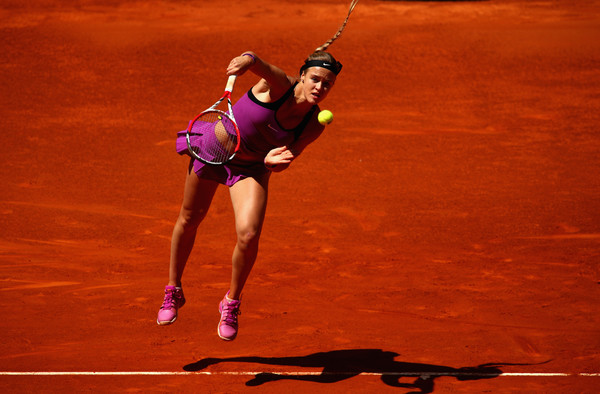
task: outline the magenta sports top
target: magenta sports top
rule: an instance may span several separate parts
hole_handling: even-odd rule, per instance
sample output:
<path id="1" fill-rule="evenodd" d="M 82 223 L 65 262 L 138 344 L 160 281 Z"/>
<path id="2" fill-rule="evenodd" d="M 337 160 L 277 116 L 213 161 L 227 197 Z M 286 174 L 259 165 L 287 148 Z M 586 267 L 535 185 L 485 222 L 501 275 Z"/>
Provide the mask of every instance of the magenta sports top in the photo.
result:
<path id="1" fill-rule="evenodd" d="M 224 165 L 210 165 L 197 160 L 193 160 L 193 170 L 200 178 L 212 180 L 231 187 L 238 181 L 248 177 L 254 177 L 259 183 L 272 173 L 264 166 L 264 159 L 268 152 L 277 147 L 291 144 L 297 140 L 314 114 L 319 109 L 316 105 L 308 112 L 298 126 L 292 129 L 284 129 L 278 122 L 276 118 L 277 111 L 293 92 L 297 82 L 278 100 L 270 103 L 264 103 L 258 100 L 250 90 L 233 105 L 233 113 L 240 131 L 241 141 L 239 151 L 231 161 Z M 185 136 L 186 130 L 177 133 L 176 149 L 179 154 L 189 154 Z"/>

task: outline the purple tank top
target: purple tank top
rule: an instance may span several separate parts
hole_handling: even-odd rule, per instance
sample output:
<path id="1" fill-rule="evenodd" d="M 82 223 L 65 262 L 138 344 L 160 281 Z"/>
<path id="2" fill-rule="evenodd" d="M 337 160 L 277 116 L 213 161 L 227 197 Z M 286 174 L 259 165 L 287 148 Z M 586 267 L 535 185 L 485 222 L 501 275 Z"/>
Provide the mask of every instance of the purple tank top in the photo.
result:
<path id="1" fill-rule="evenodd" d="M 292 129 L 284 129 L 278 122 L 276 118 L 277 111 L 286 100 L 293 94 L 295 83 L 281 98 L 274 102 L 264 103 L 258 100 L 250 90 L 233 105 L 233 113 L 240 131 L 241 140 L 240 149 L 232 161 L 224 165 L 215 166 L 205 164 L 197 160 L 193 161 L 193 169 L 200 178 L 213 180 L 225 185 L 230 186 L 242 179 L 253 176 L 259 182 L 270 175 L 270 171 L 264 167 L 264 158 L 269 151 L 277 147 L 288 145 L 296 141 L 319 106 L 313 106 L 298 126 Z M 177 147 L 177 152 L 181 154 L 187 154 L 187 145 L 185 141 L 185 131 L 178 132 Z"/>

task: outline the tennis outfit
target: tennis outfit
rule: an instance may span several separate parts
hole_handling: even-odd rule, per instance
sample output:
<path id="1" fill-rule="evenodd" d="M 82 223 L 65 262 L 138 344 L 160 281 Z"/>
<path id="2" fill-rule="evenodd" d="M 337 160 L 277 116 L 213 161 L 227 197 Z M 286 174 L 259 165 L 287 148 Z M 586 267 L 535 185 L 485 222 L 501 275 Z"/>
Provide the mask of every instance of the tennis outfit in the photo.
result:
<path id="1" fill-rule="evenodd" d="M 192 159 L 193 170 L 201 178 L 215 181 L 224 185 L 231 186 L 243 179 L 251 177 L 260 182 L 269 178 L 271 171 L 264 166 L 264 157 L 274 148 L 289 145 L 297 141 L 311 119 L 319 109 L 317 105 L 313 106 L 301 121 L 299 125 L 292 129 L 286 129 L 281 126 L 276 118 L 277 111 L 293 93 L 296 83 L 279 99 L 271 103 L 263 103 L 256 98 L 251 89 L 233 106 L 233 113 L 239 128 L 241 138 L 239 151 L 231 161 L 223 165 L 209 165 L 198 160 Z M 241 304 L 239 300 L 228 299 L 227 294 L 219 304 L 219 312 L 221 316 L 218 327 L 218 334 L 220 338 L 230 341 L 236 338 L 238 330 L 238 316 Z M 177 310 L 185 304 L 182 288 L 167 286 L 165 290 L 165 298 L 157 319 L 158 325 L 169 325 L 177 319 Z M 186 139 L 186 130 L 177 133 L 176 150 L 180 155 L 189 154 Z"/>
<path id="2" fill-rule="evenodd" d="M 193 160 L 193 170 L 200 178 L 212 180 L 225 185 L 230 186 L 243 179 L 250 177 L 254 178 L 259 182 L 269 177 L 271 172 L 264 166 L 264 159 L 268 152 L 274 148 L 292 144 L 299 138 L 308 123 L 318 109 L 317 105 L 313 106 L 297 127 L 290 129 L 286 129 L 281 126 L 276 118 L 277 111 L 292 94 L 297 82 L 277 101 L 269 103 L 263 103 L 256 98 L 251 89 L 233 105 L 233 113 L 239 128 L 241 138 L 239 151 L 232 160 L 224 165 L 209 165 L 197 160 Z M 176 150 L 180 155 L 189 154 L 184 130 L 177 133 Z"/>

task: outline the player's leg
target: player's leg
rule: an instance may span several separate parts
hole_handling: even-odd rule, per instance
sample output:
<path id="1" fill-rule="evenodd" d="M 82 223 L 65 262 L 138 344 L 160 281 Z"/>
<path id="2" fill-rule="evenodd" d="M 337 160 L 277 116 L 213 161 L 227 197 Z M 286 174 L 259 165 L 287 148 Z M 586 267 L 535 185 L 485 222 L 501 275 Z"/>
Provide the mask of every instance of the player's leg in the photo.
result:
<path id="1" fill-rule="evenodd" d="M 218 185 L 216 182 L 199 178 L 193 171 L 190 171 L 187 177 L 184 190 L 184 196 L 179 215 L 173 230 L 171 245 L 170 265 L 169 276 L 169 285 L 174 286 L 181 286 L 181 279 L 188 259 L 194 244 L 198 226 L 202 221 L 207 213 Z"/>
<path id="2" fill-rule="evenodd" d="M 232 258 L 232 273 L 230 289 L 219 305 L 221 316 L 218 328 L 218 333 L 221 338 L 227 340 L 233 340 L 237 336 L 238 326 L 237 316 L 239 313 L 241 293 L 256 259 L 258 251 L 259 239 L 263 224 L 267 201 L 267 180 L 262 184 L 251 178 L 247 178 L 230 187 L 230 194 L 234 211 L 237 239 Z"/>
<path id="3" fill-rule="evenodd" d="M 177 318 L 178 309 L 185 304 L 185 299 L 181 285 L 181 279 L 188 259 L 194 244 L 198 226 L 205 217 L 210 205 L 218 184 L 216 182 L 200 179 L 193 171 L 189 171 L 184 188 L 184 196 L 178 219 L 174 227 L 172 236 L 169 275 L 169 282 L 165 289 L 165 295 L 163 303 L 159 311 L 157 321 L 158 325 L 165 325 L 173 323 Z"/>
<path id="4" fill-rule="evenodd" d="M 247 279 L 253 266 L 257 256 L 260 236 L 262 229 L 266 209 L 268 193 L 267 181 L 262 184 L 258 182 L 253 178 L 247 178 L 238 182 L 230 188 L 230 192 L 235 218 L 235 223 L 237 239 L 232 258 L 232 274 L 229 297 L 233 299 L 239 299 Z"/>

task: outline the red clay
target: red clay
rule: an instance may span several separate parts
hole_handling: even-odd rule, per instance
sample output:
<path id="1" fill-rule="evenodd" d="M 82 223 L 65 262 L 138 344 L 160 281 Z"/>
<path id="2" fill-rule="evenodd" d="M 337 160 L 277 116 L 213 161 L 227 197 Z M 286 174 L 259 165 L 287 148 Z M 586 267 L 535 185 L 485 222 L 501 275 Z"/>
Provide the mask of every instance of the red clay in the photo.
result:
<path id="1" fill-rule="evenodd" d="M 270 199 L 258 262 L 246 288 L 239 338 L 228 344 L 216 337 L 217 305 L 229 282 L 231 251 L 236 237 L 227 189 L 220 188 L 200 234 L 184 278 L 187 302 L 174 326 L 160 327 L 154 323 L 167 277 L 170 233 L 180 205 L 187 162 L 174 152 L 175 133 L 222 92 L 228 60 L 251 49 L 293 75 L 307 54 L 336 32 L 350 1 L 156 1 L 135 3 L 116 1 L 7 1 L 0 6 L 1 52 L 0 278 L 3 301 L 1 371 L 137 371 L 210 372 L 214 375 L 140 376 L 0 376 L 1 391 L 102 391 L 319 392 L 594 392 L 600 378 L 577 374 L 600 372 L 600 271 L 600 145 L 597 133 L 600 119 L 600 6 L 594 1 L 523 1 L 423 2 L 362 0 L 343 35 L 330 49 L 345 66 L 323 108 L 331 109 L 336 119 L 290 169 L 272 177 Z M 239 79 L 233 96 L 239 97 L 257 80 L 250 74 Z M 495 375 L 515 372 L 574 374 L 564 377 Z M 300 375 L 226 375 L 256 371 L 296 372 Z M 351 376 L 360 372 L 410 374 L 416 376 Z M 461 371 L 485 373 L 481 380 L 464 380 Z M 418 371 L 433 374 L 429 381 L 417 380 Z M 325 369 L 330 375 L 301 375 Z"/>

